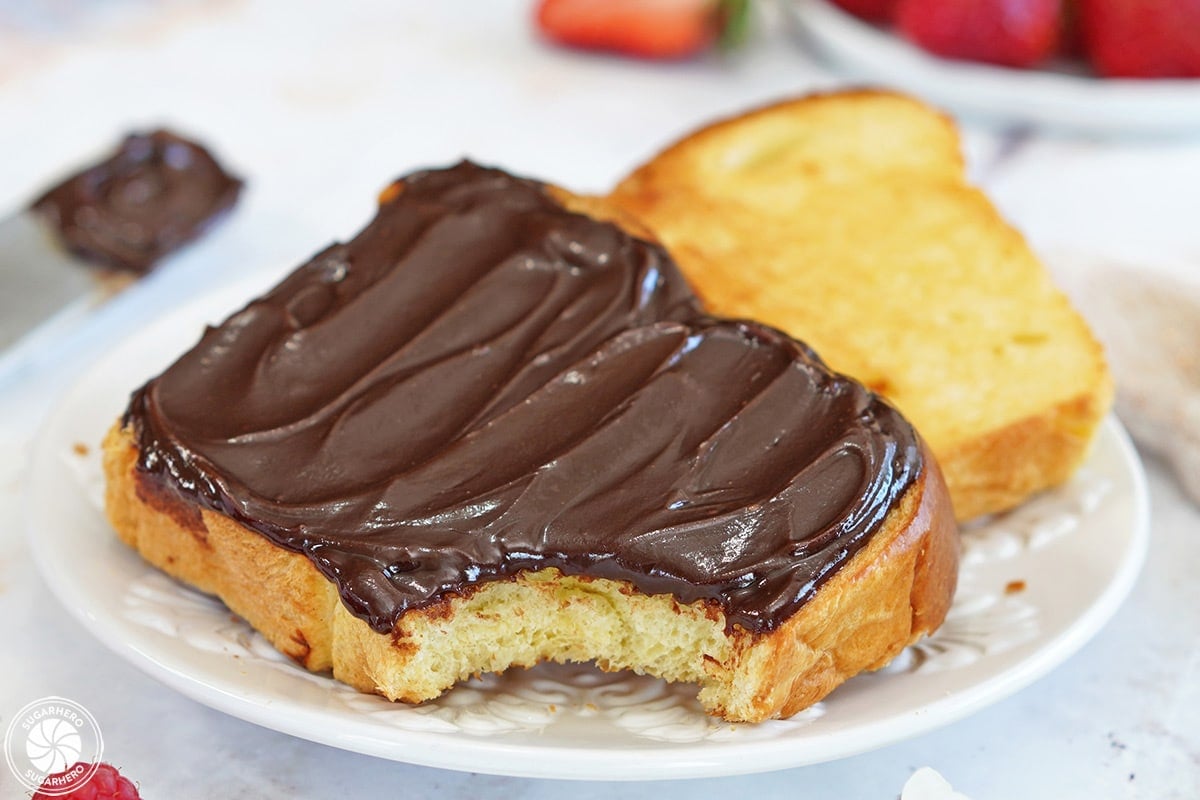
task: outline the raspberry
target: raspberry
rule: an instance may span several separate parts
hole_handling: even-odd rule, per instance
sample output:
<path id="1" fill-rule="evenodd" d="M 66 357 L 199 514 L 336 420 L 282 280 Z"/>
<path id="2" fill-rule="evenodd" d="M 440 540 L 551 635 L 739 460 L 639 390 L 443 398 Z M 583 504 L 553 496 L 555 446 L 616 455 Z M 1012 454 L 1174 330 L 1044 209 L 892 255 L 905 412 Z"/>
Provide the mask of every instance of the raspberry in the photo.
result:
<path id="1" fill-rule="evenodd" d="M 73 765 L 63 772 L 48 776 L 43 782 L 41 789 L 33 795 L 32 800 L 140 800 L 140 796 L 134 784 L 119 773 L 115 767 L 105 763 L 100 763 L 94 775 L 84 783 L 72 789 L 65 794 L 48 794 L 44 791 L 52 786 L 52 778 L 69 773 L 80 766 L 91 767 L 83 763 Z"/>

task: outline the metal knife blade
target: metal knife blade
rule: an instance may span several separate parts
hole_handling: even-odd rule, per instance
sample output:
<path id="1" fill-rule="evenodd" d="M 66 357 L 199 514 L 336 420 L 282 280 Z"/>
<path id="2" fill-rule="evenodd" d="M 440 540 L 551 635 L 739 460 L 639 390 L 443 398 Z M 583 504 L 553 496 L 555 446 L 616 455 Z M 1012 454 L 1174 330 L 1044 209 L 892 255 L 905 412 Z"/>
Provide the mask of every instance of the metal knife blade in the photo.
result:
<path id="1" fill-rule="evenodd" d="M 7 349 L 63 310 L 81 302 L 96 302 L 103 296 L 98 273 L 62 248 L 55 239 L 49 225 L 34 212 L 24 211 L 0 221 L 0 351 Z"/>

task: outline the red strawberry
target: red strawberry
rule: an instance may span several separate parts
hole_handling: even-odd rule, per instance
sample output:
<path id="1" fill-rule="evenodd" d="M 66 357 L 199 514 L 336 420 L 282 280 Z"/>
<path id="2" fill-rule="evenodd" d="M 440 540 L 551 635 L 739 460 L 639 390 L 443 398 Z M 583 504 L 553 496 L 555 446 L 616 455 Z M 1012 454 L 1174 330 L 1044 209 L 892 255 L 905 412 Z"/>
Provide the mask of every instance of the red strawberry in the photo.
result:
<path id="1" fill-rule="evenodd" d="M 921 47 L 939 56 L 992 63 L 1012 67 L 1029 67 L 1052 55 L 1059 39 L 1062 20 L 1062 0 L 900 0 L 897 10 L 897 22 L 902 32 Z"/>
<path id="2" fill-rule="evenodd" d="M 536 11 L 536 22 L 543 34 L 551 40 L 572 47 L 616 52 L 644 58 L 664 59 L 683 58 L 699 53 L 711 46 L 720 38 L 728 39 L 741 34 L 748 11 L 748 0 L 541 0 Z"/>
<path id="3" fill-rule="evenodd" d="M 1081 0 L 1064 0 L 1063 9 L 1062 27 L 1059 44 L 1059 55 L 1080 60 L 1084 58 L 1084 49 L 1081 16 Z"/>
<path id="4" fill-rule="evenodd" d="M 865 20 L 882 22 L 889 21 L 893 18 L 898 0 L 833 0 L 834 3 L 850 13 Z"/>
<path id="5" fill-rule="evenodd" d="M 133 783 L 119 773 L 115 767 L 105 763 L 98 764 L 96 772 L 87 781 L 65 793 L 49 794 L 48 790 L 61 792 L 61 788 L 54 789 L 53 777 L 68 775 L 75 771 L 77 767 L 90 767 L 90 764 L 75 764 L 60 774 L 47 776 L 40 789 L 30 800 L 141 800 L 138 792 Z"/>
<path id="6" fill-rule="evenodd" d="M 1083 34 L 1086 50 L 1096 70 L 1103 75 L 1113 77 L 1153 78 L 1158 77 L 1200 77 L 1200 0 L 1081 0 Z"/>

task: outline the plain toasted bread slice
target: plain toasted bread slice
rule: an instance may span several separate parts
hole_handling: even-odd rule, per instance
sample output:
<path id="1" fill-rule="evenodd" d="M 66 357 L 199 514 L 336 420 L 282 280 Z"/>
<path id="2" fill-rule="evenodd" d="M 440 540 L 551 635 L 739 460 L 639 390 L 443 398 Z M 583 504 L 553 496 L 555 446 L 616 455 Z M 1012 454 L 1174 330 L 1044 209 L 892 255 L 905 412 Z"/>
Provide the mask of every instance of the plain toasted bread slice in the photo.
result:
<path id="1" fill-rule="evenodd" d="M 985 195 L 967 183 L 956 129 L 948 119 L 916 101 L 893 93 L 858 91 L 789 100 L 708 126 L 681 139 L 622 181 L 608 200 L 639 218 L 664 242 L 714 314 L 759 319 L 811 344 L 834 369 L 854 377 L 892 400 L 928 441 L 946 475 L 957 516 L 962 519 L 1011 508 L 1036 491 L 1064 482 L 1077 468 L 1111 403 L 1112 383 L 1100 346 L 1021 236 L 998 213 Z"/>

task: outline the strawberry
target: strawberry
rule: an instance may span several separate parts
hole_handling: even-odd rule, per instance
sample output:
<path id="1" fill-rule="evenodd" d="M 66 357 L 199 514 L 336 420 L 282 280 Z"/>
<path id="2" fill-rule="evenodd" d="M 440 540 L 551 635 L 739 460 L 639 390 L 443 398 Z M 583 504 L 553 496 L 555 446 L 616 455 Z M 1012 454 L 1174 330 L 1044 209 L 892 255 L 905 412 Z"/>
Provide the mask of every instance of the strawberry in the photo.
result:
<path id="1" fill-rule="evenodd" d="M 52 779 L 57 775 L 47 776 L 40 790 L 34 794 L 31 800 L 140 800 L 140 795 L 133 783 L 119 773 L 115 767 L 105 763 L 99 763 L 95 773 L 85 782 L 72 788 L 64 794 L 61 787 L 54 788 Z M 70 775 L 78 766 L 91 767 L 87 764 L 76 764 L 58 775 Z"/>
<path id="2" fill-rule="evenodd" d="M 706 50 L 719 40 L 729 42 L 742 34 L 748 13 L 748 0 L 541 0 L 536 10 L 536 23 L 541 32 L 552 41 L 571 47 L 614 52 L 648 59 L 681 59 Z"/>
<path id="3" fill-rule="evenodd" d="M 898 0 L 832 0 L 835 4 L 857 17 L 870 21 L 884 22 L 889 21 L 893 18 Z"/>
<path id="4" fill-rule="evenodd" d="M 1111 77 L 1152 78 L 1161 77 L 1200 77 L 1200 0 L 1081 0 L 1082 24 L 1085 48 L 1094 67 L 1100 74 Z"/>
<path id="5" fill-rule="evenodd" d="M 1063 9 L 1062 27 L 1059 44 L 1059 55 L 1073 59 L 1084 60 L 1085 51 L 1084 50 L 1081 15 L 1081 0 L 1064 0 Z"/>
<path id="6" fill-rule="evenodd" d="M 1042 61 L 1053 53 L 1059 39 L 1063 15 L 1062 0 L 900 0 L 896 13 L 900 30 L 912 41 L 934 54 L 949 58 L 979 61 L 1012 67 L 1029 67 Z"/>

